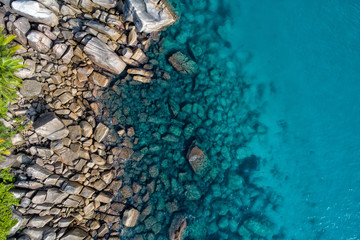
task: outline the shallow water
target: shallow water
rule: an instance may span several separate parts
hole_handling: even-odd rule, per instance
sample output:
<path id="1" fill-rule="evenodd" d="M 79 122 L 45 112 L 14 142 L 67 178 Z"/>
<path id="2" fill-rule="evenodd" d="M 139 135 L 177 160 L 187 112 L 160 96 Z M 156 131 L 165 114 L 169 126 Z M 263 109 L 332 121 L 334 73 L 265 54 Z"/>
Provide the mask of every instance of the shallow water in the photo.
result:
<path id="1" fill-rule="evenodd" d="M 133 150 L 145 156 L 139 161 L 129 160 L 122 181 L 128 186 L 140 185 L 142 189 L 128 198 L 129 202 L 143 213 L 137 227 L 123 230 L 123 235 L 131 239 L 166 239 L 171 221 L 176 214 L 183 214 L 188 218 L 187 239 L 358 239 L 358 226 L 360 222 L 360 194 L 357 188 L 360 182 L 358 156 L 359 130 L 356 125 L 359 119 L 360 59 L 360 6 L 354 1 L 274 1 L 267 0 L 247 1 L 243 0 L 207 1 L 181 0 L 173 3 L 181 17 L 179 23 L 167 30 L 159 44 L 154 45 L 149 55 L 156 66 L 155 72 L 159 73 L 150 84 L 140 84 L 130 80 L 115 82 L 116 91 L 110 90 L 103 95 L 104 103 L 119 123 L 114 126 L 115 130 L 132 125 L 139 140 Z M 187 161 L 186 155 L 194 141 L 206 153 L 211 167 L 204 176 L 195 174 Z M 177 73 L 165 59 L 175 51 L 180 51 L 198 64 L 197 74 L 187 75 Z M 161 77 L 164 70 L 172 76 L 169 81 Z M 117 199 L 124 198 L 122 190 Z"/>

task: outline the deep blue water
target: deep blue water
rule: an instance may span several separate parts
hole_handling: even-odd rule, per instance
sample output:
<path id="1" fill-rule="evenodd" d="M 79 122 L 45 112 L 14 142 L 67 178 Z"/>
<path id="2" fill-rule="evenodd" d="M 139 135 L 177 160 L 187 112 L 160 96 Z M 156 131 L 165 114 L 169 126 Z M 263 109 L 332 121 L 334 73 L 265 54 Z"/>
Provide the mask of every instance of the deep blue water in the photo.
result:
<path id="1" fill-rule="evenodd" d="M 354 0 L 315 0 L 223 0 L 181 0 L 172 2 L 180 16 L 180 21 L 163 33 L 160 43 L 154 44 L 148 55 L 154 65 L 155 76 L 150 84 L 137 83 L 129 78 L 117 81 L 103 96 L 105 107 L 109 109 L 110 117 L 106 116 L 107 121 L 113 121 L 115 130 L 134 126 L 138 143 L 133 146 L 137 156 L 144 156 L 138 161 L 131 160 L 123 163 L 126 170 L 121 178 L 128 188 L 137 184 L 141 188 L 128 198 L 121 189 L 118 198 L 141 211 L 139 223 L 135 228 L 122 230 L 124 239 L 167 239 L 171 220 L 178 214 L 185 215 L 188 225 L 185 239 L 297 239 L 360 239 L 360 147 L 360 104 L 360 3 Z M 205 176 L 194 173 L 187 161 L 186 154 L 194 142 L 206 153 L 211 167 Z M 177 73 L 166 59 L 176 51 L 180 51 L 198 65 L 197 73 L 190 75 Z M 171 78 L 163 78 L 165 70 Z"/>
<path id="2" fill-rule="evenodd" d="M 270 186 L 284 198 L 283 204 L 276 217 L 279 225 L 283 225 L 288 238 L 299 239 L 360 239 L 360 147 L 360 104 L 360 2 L 353 0 L 331 0 L 307 1 L 265 0 L 243 1 L 233 0 L 237 7 L 232 8 L 234 34 L 232 34 L 234 48 L 250 52 L 253 57 L 247 68 L 248 74 L 254 76 L 256 82 L 269 86 L 263 100 L 265 104 L 261 116 L 261 122 L 268 126 L 268 133 L 252 143 L 252 150 L 267 162 L 259 175 L 263 177 L 263 183 Z M 276 175 L 271 173 L 272 167 L 278 171 Z"/>

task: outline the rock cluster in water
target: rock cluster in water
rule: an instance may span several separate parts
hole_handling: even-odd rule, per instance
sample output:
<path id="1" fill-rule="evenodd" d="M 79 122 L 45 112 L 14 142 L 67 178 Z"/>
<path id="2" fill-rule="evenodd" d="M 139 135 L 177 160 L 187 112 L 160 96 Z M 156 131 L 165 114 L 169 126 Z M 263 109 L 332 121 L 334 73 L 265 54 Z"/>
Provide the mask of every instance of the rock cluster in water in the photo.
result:
<path id="1" fill-rule="evenodd" d="M 247 77 L 242 68 L 249 56 L 240 52 L 234 53 L 226 34 L 231 32 L 231 25 L 226 17 L 228 9 L 217 1 L 196 1 L 184 0 L 174 3 L 182 10 L 179 24 L 170 28 L 151 49 L 152 54 L 147 54 L 150 59 L 147 68 L 151 67 L 154 74 L 149 84 L 142 84 L 134 80 L 130 74 L 117 80 L 102 96 L 104 106 L 109 115 L 107 122 L 112 123 L 116 131 L 122 131 L 132 125 L 139 141 L 133 146 L 134 153 L 127 162 L 122 178 L 124 186 L 120 191 L 117 198 L 130 203 L 140 211 L 139 222 L 131 231 L 124 229 L 123 236 L 127 239 L 175 239 L 183 237 L 187 239 L 252 239 L 271 238 L 276 236 L 277 229 L 265 213 L 274 209 L 278 203 L 277 197 L 256 185 L 253 174 L 260 166 L 259 159 L 245 146 L 255 136 L 263 134 L 266 130 L 257 120 L 258 112 L 254 104 L 259 89 L 251 84 L 251 79 Z M 179 215 L 183 220 L 178 222 Z"/>
<path id="2" fill-rule="evenodd" d="M 14 209 L 14 216 L 20 221 L 11 231 L 10 239 L 50 240 L 55 239 L 71 240 L 92 239 L 120 239 L 121 230 L 136 227 L 140 217 L 140 210 L 128 202 L 116 197 L 120 192 L 125 195 L 132 194 L 133 190 L 123 183 L 124 166 L 123 162 L 131 158 L 140 160 L 141 156 L 134 154 L 133 146 L 138 140 L 135 136 L 134 128 L 128 127 L 117 133 L 112 127 L 101 122 L 103 115 L 105 119 L 107 115 L 98 99 L 110 84 L 114 74 L 129 73 L 136 82 L 149 82 L 153 76 L 152 69 L 144 66 L 149 60 L 145 53 L 154 39 L 151 35 L 139 32 L 134 24 L 126 20 L 122 13 L 122 2 L 111 0 L 65 0 L 61 1 L 49 0 L 34 1 L 30 0 L 0 0 L 0 28 L 6 27 L 5 34 L 17 34 L 16 41 L 23 46 L 17 53 L 15 57 L 22 59 L 27 66 L 15 74 L 24 80 L 18 101 L 9 107 L 9 116 L 4 122 L 6 126 L 17 125 L 12 117 L 22 117 L 28 124 L 23 132 L 13 135 L 12 142 L 16 148 L 6 160 L 0 164 L 1 168 L 11 167 L 16 179 L 14 191 L 15 198 L 21 198 L 21 204 Z M 165 26 L 162 22 L 159 29 Z"/>

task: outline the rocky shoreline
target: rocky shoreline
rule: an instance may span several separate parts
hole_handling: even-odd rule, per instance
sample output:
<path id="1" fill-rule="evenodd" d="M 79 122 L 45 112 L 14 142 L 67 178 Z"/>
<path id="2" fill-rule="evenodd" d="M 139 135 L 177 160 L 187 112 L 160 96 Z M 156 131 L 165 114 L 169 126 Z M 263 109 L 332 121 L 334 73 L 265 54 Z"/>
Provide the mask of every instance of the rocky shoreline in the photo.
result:
<path id="1" fill-rule="evenodd" d="M 137 186 L 124 186 L 121 179 L 126 161 L 140 161 L 143 154 L 132 149 L 138 140 L 132 127 L 123 128 L 117 131 L 109 124 L 108 113 L 102 109 L 102 105 L 98 99 L 106 88 L 111 87 L 111 79 L 117 75 L 142 83 L 148 83 L 154 75 L 149 59 L 145 53 L 153 41 L 158 39 L 158 32 L 177 21 L 176 15 L 165 1 L 127 0 L 124 6 L 122 1 L 106 0 L 42 0 L 36 1 L 14 0 L 0 0 L 0 28 L 5 27 L 4 33 L 17 35 L 16 41 L 23 46 L 17 53 L 16 57 L 22 59 L 27 66 L 17 73 L 18 77 L 24 79 L 23 86 L 20 90 L 21 98 L 9 107 L 9 117 L 3 121 L 10 128 L 15 122 L 14 117 L 24 117 L 25 130 L 11 137 L 15 148 L 5 162 L 0 162 L 1 168 L 11 167 L 16 177 L 14 195 L 22 201 L 14 210 L 14 217 L 18 218 L 18 223 L 11 231 L 10 239 L 75 239 L 120 239 L 122 229 L 134 227 L 137 223 L 140 212 L 127 202 L 126 192 L 138 192 Z M 187 222 L 180 218 L 175 221 L 182 230 Z"/>

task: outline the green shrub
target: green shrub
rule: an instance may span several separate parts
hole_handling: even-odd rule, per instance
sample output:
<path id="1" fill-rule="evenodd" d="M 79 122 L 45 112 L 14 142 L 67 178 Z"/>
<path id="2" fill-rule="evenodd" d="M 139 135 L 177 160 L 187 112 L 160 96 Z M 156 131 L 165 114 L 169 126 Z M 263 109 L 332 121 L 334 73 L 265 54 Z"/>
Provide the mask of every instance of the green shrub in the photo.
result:
<path id="1" fill-rule="evenodd" d="M 12 213 L 11 206 L 13 205 L 17 205 L 19 202 L 19 200 L 14 198 L 13 194 L 8 191 L 13 187 L 12 183 L 13 181 L 13 176 L 9 173 L 9 169 L 3 169 L 5 170 L 0 170 L 0 240 L 5 240 L 11 228 L 17 223 L 17 219 L 12 219 Z"/>
<path id="2" fill-rule="evenodd" d="M 5 117 L 8 110 L 7 105 L 14 100 L 17 96 L 16 91 L 17 87 L 21 87 L 22 80 L 14 75 L 16 71 L 25 66 L 21 64 L 22 60 L 13 58 L 14 53 L 22 46 L 9 47 L 9 45 L 16 36 L 12 35 L 6 36 L 1 33 L 3 29 L 0 29 L 0 117 Z"/>
<path id="3" fill-rule="evenodd" d="M 10 47 L 9 45 L 16 36 L 13 35 L 5 36 L 1 33 L 3 29 L 0 29 L 0 118 L 5 118 L 8 110 L 7 106 L 9 103 L 14 101 L 17 96 L 16 91 L 17 87 L 21 87 L 22 80 L 14 75 L 16 71 L 25 66 L 20 64 L 21 60 L 13 58 L 14 53 L 21 47 L 19 46 Z M 11 206 L 19 204 L 19 200 L 15 199 L 12 193 L 8 191 L 12 188 L 13 177 L 9 174 L 9 169 L 0 170 L 0 240 L 5 240 L 11 228 L 17 223 L 17 219 L 12 219 L 12 213 Z M 5 127 L 3 123 L 0 122 L 0 161 L 3 160 L 2 155 L 7 155 L 11 153 L 7 150 L 11 147 L 11 137 L 14 132 L 9 128 Z"/>

